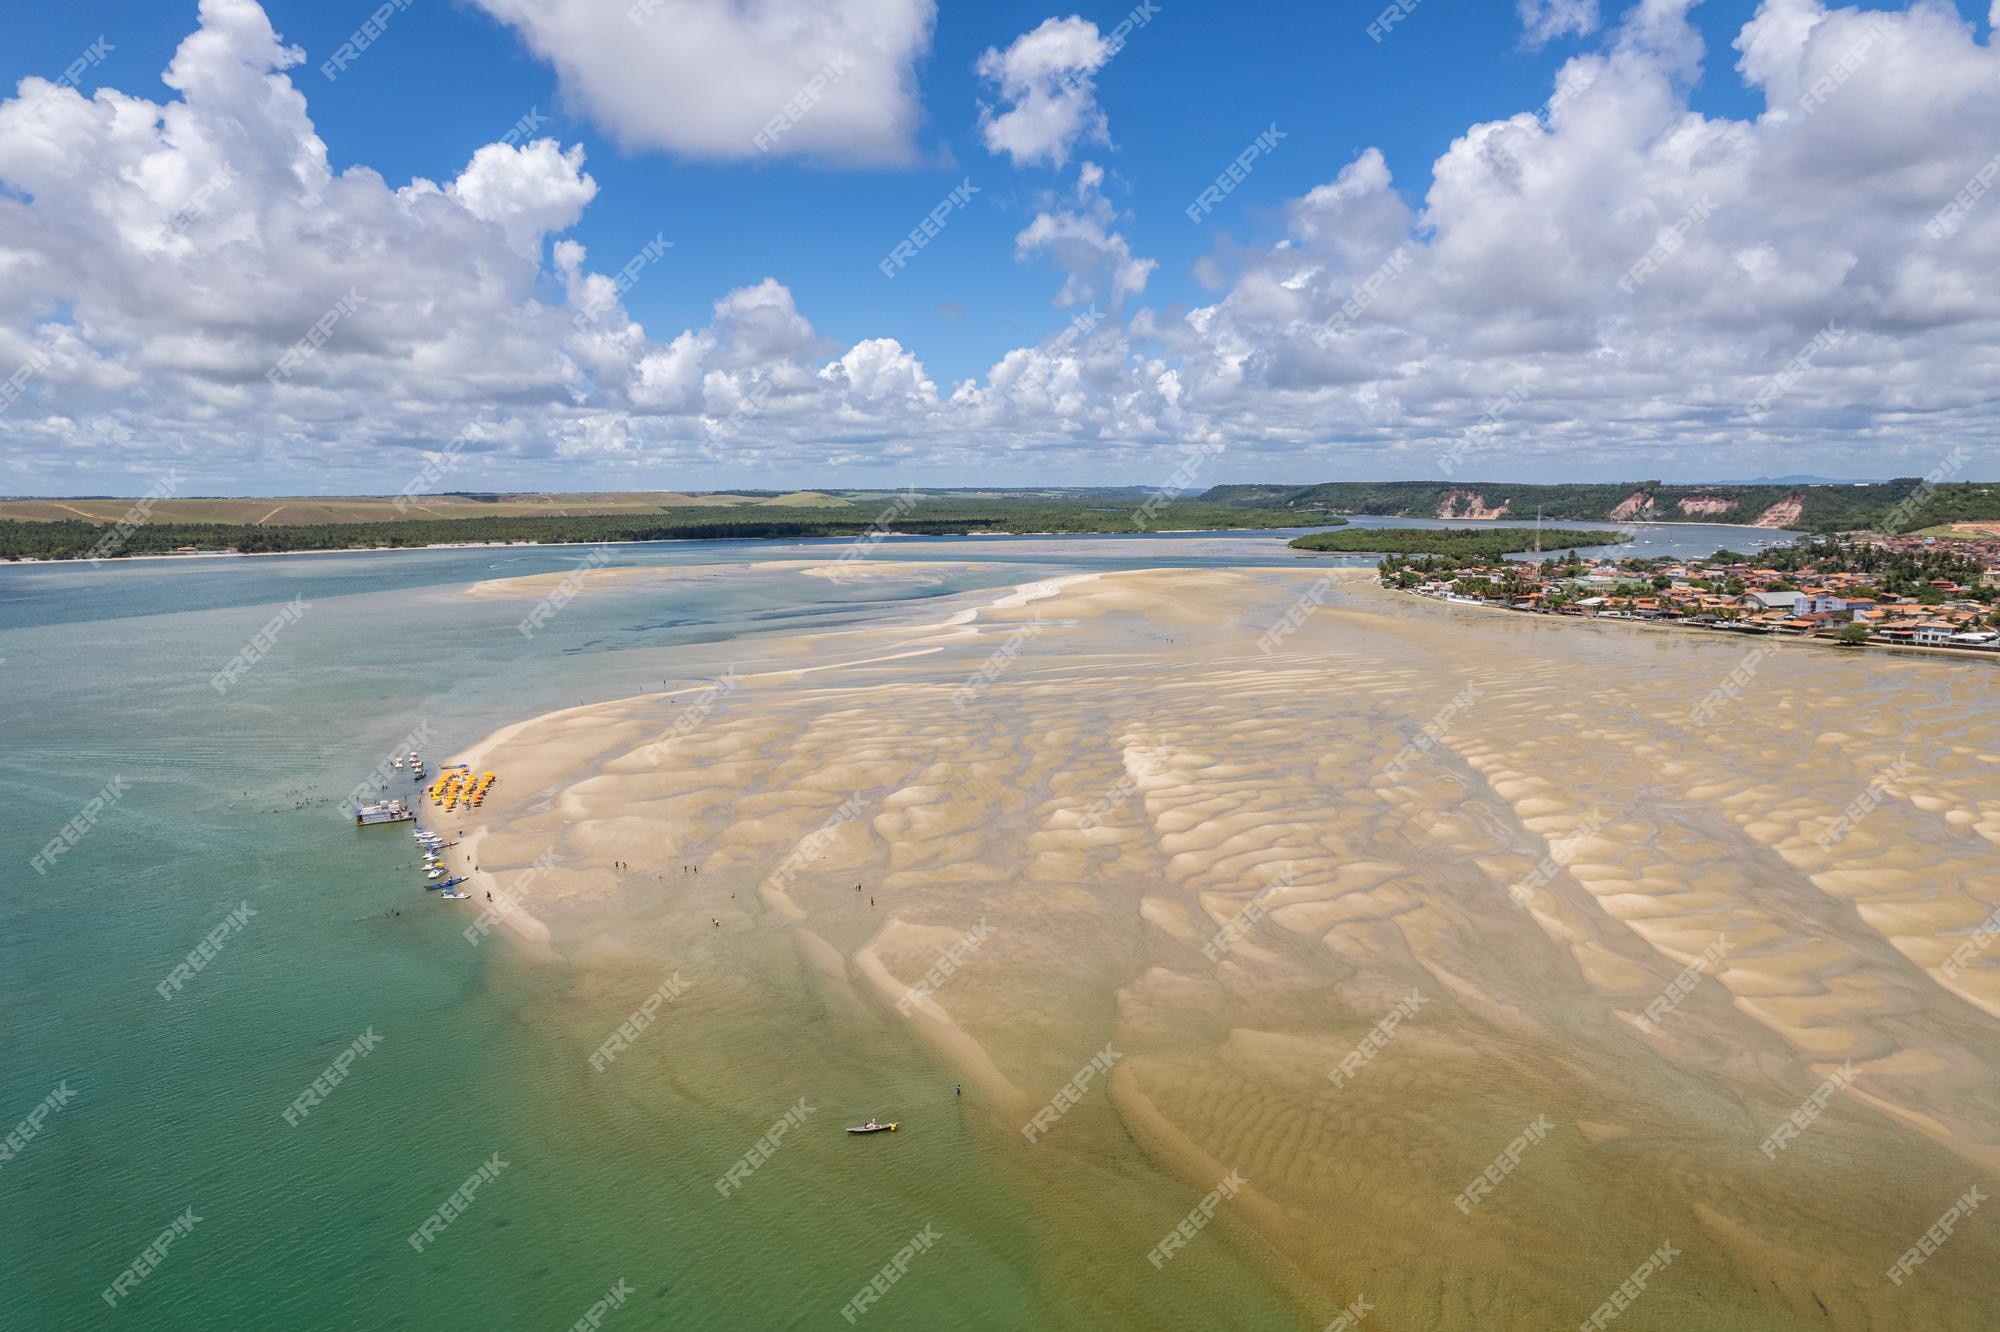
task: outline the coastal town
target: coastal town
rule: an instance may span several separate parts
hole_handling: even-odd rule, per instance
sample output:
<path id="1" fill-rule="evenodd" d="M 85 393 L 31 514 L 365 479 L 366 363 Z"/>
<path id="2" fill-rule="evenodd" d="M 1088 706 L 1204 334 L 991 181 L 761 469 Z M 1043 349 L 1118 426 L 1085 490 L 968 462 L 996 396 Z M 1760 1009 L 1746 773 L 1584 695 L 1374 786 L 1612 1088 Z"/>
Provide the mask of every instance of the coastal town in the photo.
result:
<path id="1" fill-rule="evenodd" d="M 1748 556 L 1724 550 L 1697 560 L 1621 557 L 1620 546 L 1586 555 L 1573 551 L 1539 561 L 1392 555 L 1380 565 L 1382 585 L 1448 601 L 1501 607 L 1517 611 L 1621 621 L 1665 622 L 1699 629 L 1816 638 L 1849 647 L 1898 646 L 2000 653 L 2000 540 L 1859 534 L 1801 540 Z"/>

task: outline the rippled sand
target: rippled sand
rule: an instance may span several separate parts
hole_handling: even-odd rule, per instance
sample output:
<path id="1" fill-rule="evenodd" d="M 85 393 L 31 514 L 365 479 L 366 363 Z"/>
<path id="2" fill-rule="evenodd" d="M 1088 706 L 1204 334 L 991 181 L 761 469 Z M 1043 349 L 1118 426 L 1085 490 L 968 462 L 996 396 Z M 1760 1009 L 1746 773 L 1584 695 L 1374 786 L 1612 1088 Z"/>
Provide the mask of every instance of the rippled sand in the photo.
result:
<path id="1" fill-rule="evenodd" d="M 1232 1168 L 1248 1182 L 1203 1244 L 1232 1245 L 1316 1326 L 1361 1296 L 1370 1329 L 1578 1327 L 1663 1242 L 1679 1252 L 1614 1326 L 1645 1328 L 1990 1328 L 2000 1207 L 1977 1210 L 1899 1287 L 1887 1271 L 1966 1190 L 2000 1173 L 2000 945 L 1952 960 L 2000 904 L 2000 678 L 1988 667 L 1791 650 L 1745 665 L 1748 642 L 1456 611 L 1388 593 L 1344 570 L 1131 571 L 1035 583 L 929 626 L 759 641 L 756 662 L 726 682 L 542 717 L 494 736 L 473 760 L 506 773 L 474 846 L 484 887 L 515 891 L 528 864 L 553 848 L 557 867 L 520 890 L 523 939 L 585 972 L 667 948 L 686 972 L 724 978 L 729 1001 L 702 1012 L 708 1023 L 781 1002 L 761 977 L 805 969 L 821 1001 L 865 1005 L 967 1087 L 1052 1228 L 1078 1208 L 1101 1230 L 1127 1223 L 1069 1181 L 1089 1154 L 1139 1150 L 1166 1192 L 1191 1206 Z M 1027 1148 L 1020 1126 L 1107 1044 L 1119 1055 L 1068 1122 Z M 1281 643 L 1259 638 L 1324 575 L 1334 590 Z M 1546 1123 L 1480 1200 L 1454 1202 L 1535 1122 Z M 908 993 L 942 955 L 983 923 L 987 931 L 931 993 Z M 636 865 L 666 916 L 625 924 L 633 874 Z M 1830 1078 L 1837 1085 L 1786 1146 L 1764 1144 Z M 1052 1285 L 1128 1279 L 1052 1258 Z M 1142 1255 L 1160 1236 L 1151 1213 L 1109 1247 Z"/>

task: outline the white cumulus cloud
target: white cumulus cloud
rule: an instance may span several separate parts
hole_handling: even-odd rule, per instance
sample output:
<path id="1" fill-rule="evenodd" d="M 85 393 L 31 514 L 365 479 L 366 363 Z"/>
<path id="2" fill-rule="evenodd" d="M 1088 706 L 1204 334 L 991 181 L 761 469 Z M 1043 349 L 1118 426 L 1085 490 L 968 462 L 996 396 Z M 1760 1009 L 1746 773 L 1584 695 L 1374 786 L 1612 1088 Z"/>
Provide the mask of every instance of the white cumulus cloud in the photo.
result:
<path id="1" fill-rule="evenodd" d="M 450 188 L 450 194 L 475 216 L 499 226 L 513 248 L 531 258 L 538 258 L 544 236 L 572 227 L 597 193 L 596 181 L 581 171 L 584 152 L 580 144 L 565 152 L 553 139 L 541 139 L 520 148 L 499 142 L 481 147 Z"/>
<path id="2" fill-rule="evenodd" d="M 977 72 L 994 90 L 1003 106 L 980 103 L 980 125 L 989 152 L 1007 155 L 1017 166 L 1042 162 L 1061 168 L 1081 140 L 1109 144 L 1108 119 L 1096 103 L 1094 76 L 1113 53 L 1094 23 L 1074 16 L 1047 20 L 1002 50 L 990 48 L 978 59 Z"/>
<path id="3" fill-rule="evenodd" d="M 935 19 L 935 0 L 753 0 L 474 0 L 479 6 L 516 29 L 530 48 L 557 70 L 565 95 L 626 147 L 661 149 L 690 158 L 722 160 L 794 155 L 852 165 L 893 165 L 911 161 L 922 112 L 915 76 L 915 63 L 928 51 Z"/>
<path id="4" fill-rule="evenodd" d="M 1585 36 L 1597 31 L 1600 21 L 1599 0 L 1516 0 L 1518 13 L 1524 26 L 1527 41 L 1532 45 L 1540 45 L 1566 34 Z"/>
<path id="5" fill-rule="evenodd" d="M 1103 169 L 1087 161 L 1080 168 L 1074 199 L 1065 206 L 1042 211 L 1015 238 L 1017 256 L 1024 259 L 1045 254 L 1065 273 L 1065 282 L 1054 303 L 1060 308 L 1106 300 L 1115 311 L 1129 299 L 1141 295 L 1157 265 L 1155 260 L 1134 257 L 1128 238 L 1111 228 L 1117 214 L 1102 192 Z"/>

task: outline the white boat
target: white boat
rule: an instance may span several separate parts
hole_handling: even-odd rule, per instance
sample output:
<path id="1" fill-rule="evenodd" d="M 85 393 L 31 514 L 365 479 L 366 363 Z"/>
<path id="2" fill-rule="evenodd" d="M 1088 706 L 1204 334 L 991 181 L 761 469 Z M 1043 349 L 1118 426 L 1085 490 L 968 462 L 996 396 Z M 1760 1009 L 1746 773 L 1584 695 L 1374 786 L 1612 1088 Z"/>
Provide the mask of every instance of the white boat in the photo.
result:
<path id="1" fill-rule="evenodd" d="M 467 900 L 470 895 L 460 891 L 448 891 L 440 894 L 442 900 L 451 900 L 456 901 Z"/>

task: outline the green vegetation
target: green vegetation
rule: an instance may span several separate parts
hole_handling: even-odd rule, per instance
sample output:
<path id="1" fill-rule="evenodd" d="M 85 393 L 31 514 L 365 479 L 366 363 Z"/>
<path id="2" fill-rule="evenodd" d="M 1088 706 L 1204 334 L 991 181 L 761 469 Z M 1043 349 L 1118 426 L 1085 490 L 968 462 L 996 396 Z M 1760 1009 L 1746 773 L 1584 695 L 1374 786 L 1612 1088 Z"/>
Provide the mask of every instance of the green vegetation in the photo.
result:
<path id="1" fill-rule="evenodd" d="M 1780 525 L 1815 532 L 1892 528 L 1901 533 L 1940 523 L 2000 519 L 2000 484 L 1961 482 L 1932 487 L 1917 478 L 1903 478 L 1877 484 L 1675 486 L 1649 480 L 1618 484 L 1534 485 L 1493 482 L 1337 482 L 1308 485 L 1228 485 L 1213 487 L 1201 497 L 1215 503 L 1290 509 L 1302 515 L 1320 513 L 1443 518 L 1472 517 L 1474 505 L 1481 511 L 1502 510 L 1515 521 L 1539 513 L 1555 521 L 1672 521 L 1750 524 L 1777 506 L 1797 503 L 1798 515 Z"/>
<path id="2" fill-rule="evenodd" d="M 1337 531 L 1316 533 L 1293 540 L 1291 548 L 1322 552 L 1375 553 L 1432 557 L 1435 568 L 1455 569 L 1466 564 L 1496 563 L 1508 554 L 1532 549 L 1538 537 L 1534 527 L 1500 527 L 1476 529 L 1368 529 L 1356 527 Z M 1628 539 L 1619 531 L 1556 528 L 1543 530 L 1539 535 L 1544 550 L 1617 545 Z"/>
<path id="3" fill-rule="evenodd" d="M 960 535 L 987 532 L 1081 534 L 1322 525 L 1339 519 L 1303 523 L 1295 513 L 1176 500 L 1146 514 L 1141 499 L 1104 497 L 961 499 L 920 495 L 912 502 L 897 502 L 893 495 L 852 495 L 835 508 L 763 505 L 683 506 L 646 513 L 437 518 L 422 516 L 371 521 L 270 525 L 154 521 L 136 528 L 115 552 L 119 556 L 162 554 L 184 547 L 252 553 L 363 548 L 392 548 L 475 542 L 586 543 L 659 540 L 843 537 L 866 534 L 880 518 L 885 530 L 909 534 Z M 111 527 L 77 519 L 57 522 L 0 522 L 0 559 L 87 557 Z"/>
<path id="4" fill-rule="evenodd" d="M 1946 601 L 1947 594 L 1931 586 L 1932 580 L 1943 580 L 1973 589 L 1968 595 L 1980 600 L 1992 600 L 1997 590 L 1980 586 L 1984 565 L 1980 559 L 1961 553 L 1961 547 L 1941 540 L 1937 545 L 1892 549 L 1872 544 L 1809 537 L 1761 553 L 1756 560 L 1764 567 L 1786 573 L 1810 570 L 1819 573 L 1854 573 L 1866 577 L 1871 587 L 1882 592 L 1933 602 Z M 1773 590 L 1791 590 L 1796 584 L 1782 579 L 1772 584 Z"/>

